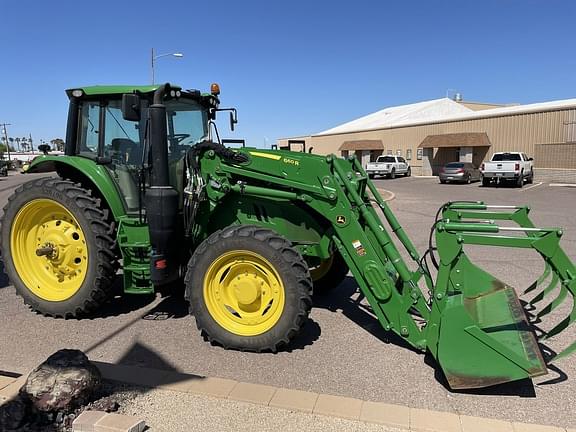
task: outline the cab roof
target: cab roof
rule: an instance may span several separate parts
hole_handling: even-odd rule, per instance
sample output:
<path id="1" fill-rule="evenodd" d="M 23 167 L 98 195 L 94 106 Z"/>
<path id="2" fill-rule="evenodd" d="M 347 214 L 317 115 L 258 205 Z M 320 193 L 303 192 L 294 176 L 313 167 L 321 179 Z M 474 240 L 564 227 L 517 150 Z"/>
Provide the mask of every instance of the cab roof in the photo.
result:
<path id="1" fill-rule="evenodd" d="M 83 92 L 83 96 L 93 97 L 97 97 L 100 95 L 119 95 L 136 92 L 144 94 L 150 94 L 157 90 L 162 84 L 156 84 L 152 85 L 107 85 L 81 86 L 67 89 L 66 93 L 70 99 L 73 95 L 73 91 L 80 90 Z M 209 93 L 202 93 L 198 90 L 189 89 L 184 90 L 179 86 L 170 84 L 171 89 L 180 90 L 183 96 L 185 95 L 205 101 L 209 101 L 209 104 L 217 106 L 220 103 L 218 97 Z"/>
<path id="2" fill-rule="evenodd" d="M 119 94 L 132 93 L 136 91 L 143 93 L 148 93 L 153 92 L 160 87 L 160 84 L 156 85 L 145 85 L 141 86 L 135 85 L 100 85 L 80 87 L 71 88 L 66 90 L 66 92 L 70 97 L 72 90 L 81 90 L 87 95 L 115 94 Z"/>

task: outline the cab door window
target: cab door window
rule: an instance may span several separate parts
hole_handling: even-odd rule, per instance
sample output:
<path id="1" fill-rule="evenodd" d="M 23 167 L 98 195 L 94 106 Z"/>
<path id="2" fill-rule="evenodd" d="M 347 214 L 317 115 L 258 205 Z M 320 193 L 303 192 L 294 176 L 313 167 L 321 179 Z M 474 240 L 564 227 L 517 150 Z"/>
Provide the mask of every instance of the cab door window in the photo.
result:
<path id="1" fill-rule="evenodd" d="M 125 120 L 122 115 L 120 100 L 111 100 L 102 108 L 104 113 L 104 125 L 103 156 L 110 159 L 110 163 L 106 165 L 110 173 L 120 188 L 128 213 L 138 210 L 140 202 L 139 174 L 142 163 L 143 151 L 141 129 L 140 122 Z"/>
<path id="2" fill-rule="evenodd" d="M 120 100 L 112 100 L 104 107 L 105 115 L 105 123 L 104 148 L 103 155 L 110 158 L 114 163 L 125 165 L 137 165 L 141 164 L 142 158 L 139 123 L 133 121 L 125 120 L 122 115 Z"/>
<path id="3" fill-rule="evenodd" d="M 80 118 L 80 138 L 78 142 L 78 154 L 89 157 L 94 157 L 98 156 L 98 152 L 100 120 L 100 103 L 97 101 L 89 101 L 83 103 Z"/>

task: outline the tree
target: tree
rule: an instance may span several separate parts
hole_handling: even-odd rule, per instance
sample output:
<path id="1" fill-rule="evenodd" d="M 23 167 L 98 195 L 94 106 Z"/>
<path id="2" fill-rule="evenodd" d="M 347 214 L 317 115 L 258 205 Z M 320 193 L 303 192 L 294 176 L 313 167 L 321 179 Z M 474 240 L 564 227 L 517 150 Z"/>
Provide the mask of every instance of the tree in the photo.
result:
<path id="1" fill-rule="evenodd" d="M 7 152 L 7 149 L 6 145 L 2 143 L 1 145 L 0 143 L 0 152 Z M 10 146 L 10 151 L 12 152 L 16 151 L 15 150 L 13 146 Z"/>
<path id="2" fill-rule="evenodd" d="M 27 141 L 28 143 L 28 139 L 25 137 L 24 137 L 20 140 L 23 151 L 25 152 L 28 146 Z"/>
<path id="3" fill-rule="evenodd" d="M 65 142 L 61 139 L 59 138 L 57 138 L 50 141 L 50 142 L 54 148 L 58 151 L 63 151 Z"/>

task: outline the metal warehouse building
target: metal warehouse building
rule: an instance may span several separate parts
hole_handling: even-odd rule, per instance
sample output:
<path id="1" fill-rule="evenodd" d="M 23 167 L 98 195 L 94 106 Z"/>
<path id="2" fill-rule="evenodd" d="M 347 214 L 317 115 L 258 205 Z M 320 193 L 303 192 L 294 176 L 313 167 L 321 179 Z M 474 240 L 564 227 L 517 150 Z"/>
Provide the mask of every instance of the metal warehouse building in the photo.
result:
<path id="1" fill-rule="evenodd" d="M 356 155 L 365 164 L 383 154 L 392 154 L 401 156 L 408 160 L 415 175 L 436 175 L 441 166 L 451 161 L 466 161 L 479 165 L 490 158 L 492 153 L 502 151 L 521 151 L 534 158 L 535 174 L 538 180 L 544 180 L 576 183 L 576 99 L 563 100 L 525 105 L 506 106 L 453 100 L 447 98 L 388 108 L 310 136 L 278 139 L 278 147 L 309 151 L 318 154 Z"/>

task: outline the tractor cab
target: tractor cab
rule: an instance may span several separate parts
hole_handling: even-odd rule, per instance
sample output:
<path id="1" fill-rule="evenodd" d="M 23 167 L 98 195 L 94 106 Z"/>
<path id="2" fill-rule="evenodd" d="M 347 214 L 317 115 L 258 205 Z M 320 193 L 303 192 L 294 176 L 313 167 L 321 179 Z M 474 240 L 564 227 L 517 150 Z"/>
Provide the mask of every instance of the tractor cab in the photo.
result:
<path id="1" fill-rule="evenodd" d="M 154 93 L 161 86 L 141 86 L 137 87 L 117 86 L 95 86 L 67 90 L 70 101 L 70 111 L 65 152 L 67 156 L 77 156 L 90 159 L 105 167 L 120 190 L 127 213 L 134 213 L 142 210 L 140 197 L 141 183 L 149 183 L 149 169 L 151 165 L 150 126 L 149 109 L 153 102 Z M 210 124 L 219 103 L 216 90 L 210 94 L 202 94 L 196 90 L 184 91 L 177 87 L 173 87 L 163 95 L 162 102 L 165 107 L 166 125 L 165 145 L 167 149 L 169 184 L 181 193 L 183 189 L 185 156 L 190 147 L 210 138 Z"/>

